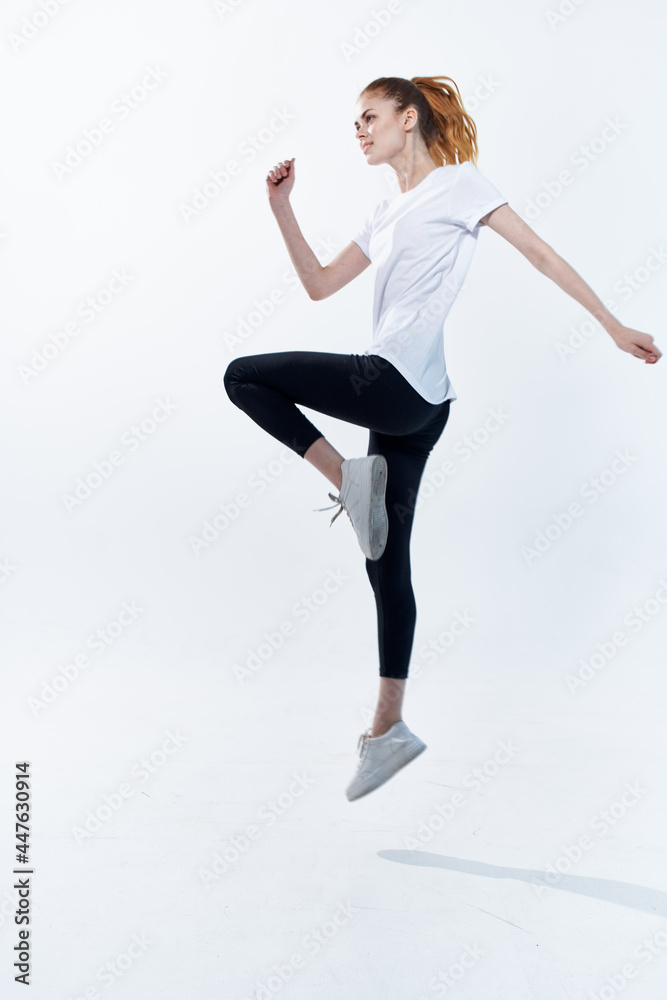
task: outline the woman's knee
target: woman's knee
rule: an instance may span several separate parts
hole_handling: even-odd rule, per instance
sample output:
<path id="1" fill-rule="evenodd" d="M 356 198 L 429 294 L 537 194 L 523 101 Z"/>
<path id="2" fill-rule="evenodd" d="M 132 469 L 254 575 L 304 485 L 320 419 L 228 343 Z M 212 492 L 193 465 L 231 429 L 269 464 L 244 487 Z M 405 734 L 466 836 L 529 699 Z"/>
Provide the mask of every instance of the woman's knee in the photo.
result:
<path id="1" fill-rule="evenodd" d="M 223 376 L 223 384 L 228 395 L 233 402 L 235 394 L 240 387 L 249 381 L 249 374 L 247 362 L 250 360 L 248 356 L 234 358 L 228 365 Z"/>

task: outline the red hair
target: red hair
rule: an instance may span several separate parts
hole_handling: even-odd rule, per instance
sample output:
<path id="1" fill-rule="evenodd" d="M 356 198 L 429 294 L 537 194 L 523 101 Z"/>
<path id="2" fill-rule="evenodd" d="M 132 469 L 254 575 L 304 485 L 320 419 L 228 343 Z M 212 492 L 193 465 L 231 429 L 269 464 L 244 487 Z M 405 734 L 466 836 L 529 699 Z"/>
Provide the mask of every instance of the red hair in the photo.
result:
<path id="1" fill-rule="evenodd" d="M 359 96 L 373 93 L 391 101 L 398 113 L 411 106 L 417 110 L 419 130 L 431 157 L 437 166 L 458 163 L 469 160 L 476 164 L 478 152 L 477 145 L 477 131 L 474 122 L 464 109 L 462 99 L 456 83 L 448 77 L 415 77 L 408 79 L 393 77 L 384 77 L 372 81 Z"/>

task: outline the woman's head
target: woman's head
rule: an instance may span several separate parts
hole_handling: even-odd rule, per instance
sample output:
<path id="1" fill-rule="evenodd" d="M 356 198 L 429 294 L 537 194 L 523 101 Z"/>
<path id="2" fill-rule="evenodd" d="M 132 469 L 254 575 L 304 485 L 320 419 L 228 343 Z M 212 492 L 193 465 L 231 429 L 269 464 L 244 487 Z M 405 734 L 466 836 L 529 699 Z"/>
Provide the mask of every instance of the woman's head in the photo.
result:
<path id="1" fill-rule="evenodd" d="M 438 166 L 477 159 L 476 127 L 471 117 L 466 113 L 456 84 L 449 77 L 415 77 L 411 79 L 389 77 L 375 79 L 361 93 L 356 106 L 355 131 L 361 148 L 367 145 L 366 160 L 374 164 L 390 162 L 407 155 L 412 161 L 426 155 Z"/>

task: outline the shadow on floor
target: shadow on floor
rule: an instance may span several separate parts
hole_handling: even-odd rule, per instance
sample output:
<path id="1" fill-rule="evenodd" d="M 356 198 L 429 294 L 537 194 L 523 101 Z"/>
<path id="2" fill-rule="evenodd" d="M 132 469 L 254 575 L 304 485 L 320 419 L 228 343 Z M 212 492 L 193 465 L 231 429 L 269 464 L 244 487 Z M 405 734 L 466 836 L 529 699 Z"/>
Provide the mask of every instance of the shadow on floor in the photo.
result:
<path id="1" fill-rule="evenodd" d="M 512 879 L 532 884 L 538 896 L 548 889 L 558 889 L 625 906 L 643 912 L 658 916 L 667 917 L 667 893 L 653 888 L 613 880 L 567 874 L 552 873 L 528 869 L 512 868 L 475 861 L 470 861 L 429 852 L 402 850 L 385 850 L 377 852 L 378 856 L 388 861 L 421 867 L 432 867 L 498 879 Z"/>

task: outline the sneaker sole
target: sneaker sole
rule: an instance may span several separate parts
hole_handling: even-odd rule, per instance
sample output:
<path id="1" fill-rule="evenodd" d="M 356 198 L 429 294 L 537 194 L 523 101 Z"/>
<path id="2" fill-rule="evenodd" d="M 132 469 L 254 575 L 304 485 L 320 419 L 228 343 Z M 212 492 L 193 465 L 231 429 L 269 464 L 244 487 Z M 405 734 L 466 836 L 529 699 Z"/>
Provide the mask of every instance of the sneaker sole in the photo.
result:
<path id="1" fill-rule="evenodd" d="M 387 477 L 387 463 L 384 456 L 376 456 L 373 462 L 371 470 L 370 496 L 369 529 L 370 560 L 375 561 L 381 557 L 386 546 L 388 530 L 388 522 L 385 501 L 385 497 Z"/>
<path id="2" fill-rule="evenodd" d="M 409 756 L 405 757 L 390 770 L 384 772 L 381 780 L 369 787 L 364 788 L 361 792 L 350 795 L 346 793 L 349 801 L 353 801 L 364 796 L 379 787 L 400 770 L 427 749 L 427 745 L 423 743 L 414 746 L 411 750 Z"/>

